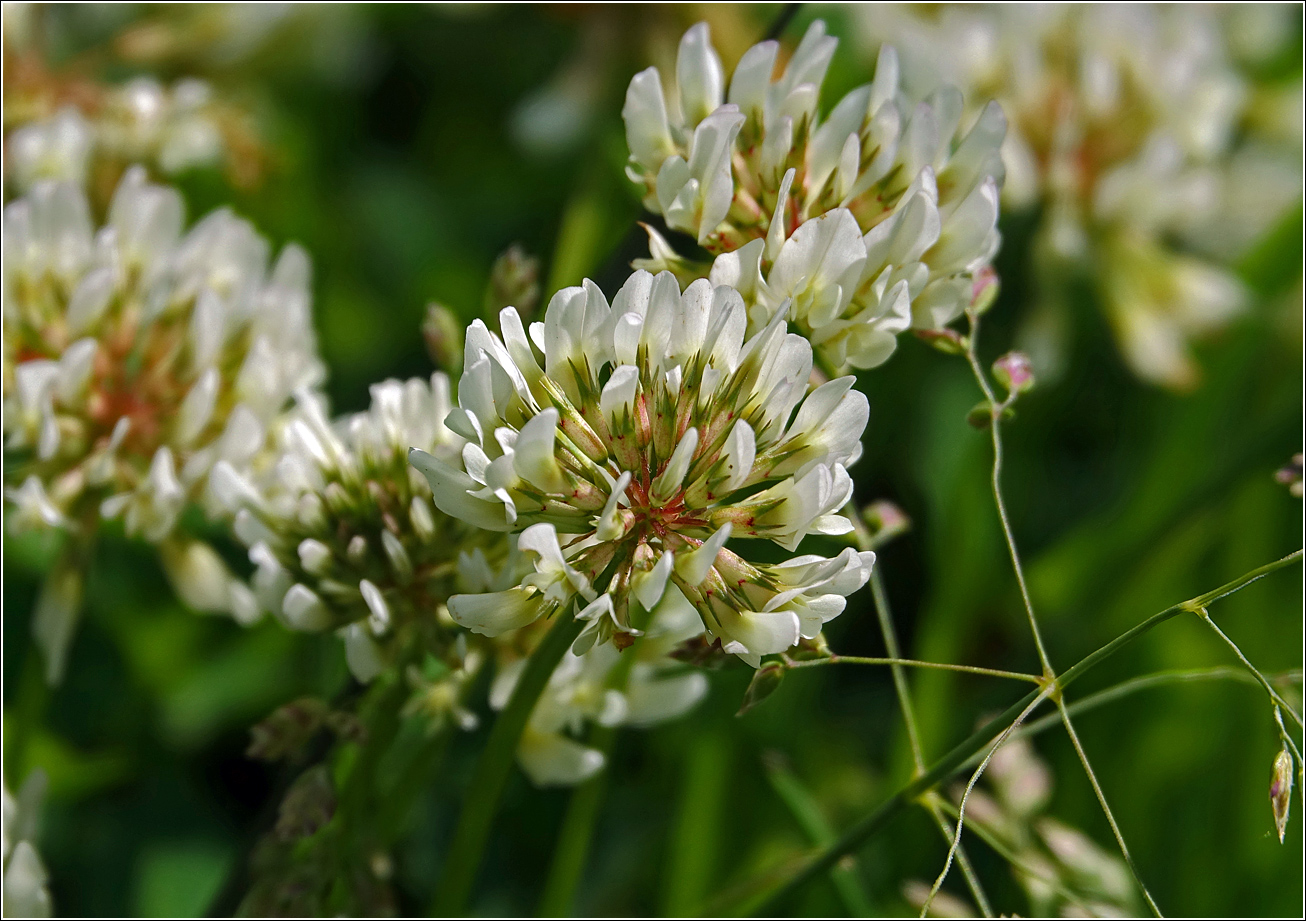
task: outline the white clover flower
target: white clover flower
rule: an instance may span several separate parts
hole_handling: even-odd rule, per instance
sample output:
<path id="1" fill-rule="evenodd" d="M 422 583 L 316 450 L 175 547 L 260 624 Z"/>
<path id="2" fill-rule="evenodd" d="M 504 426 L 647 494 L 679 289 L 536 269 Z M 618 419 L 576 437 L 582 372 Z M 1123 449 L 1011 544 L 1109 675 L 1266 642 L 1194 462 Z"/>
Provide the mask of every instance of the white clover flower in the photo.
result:
<path id="1" fill-rule="evenodd" d="M 913 98 L 923 98 L 945 81 L 961 86 L 970 102 L 995 98 L 1012 122 L 1001 151 L 1008 171 L 1002 202 L 1011 209 L 1043 208 L 1035 252 L 1043 279 L 1072 275 L 1048 260 L 1077 262 L 1099 283 L 1099 297 L 1132 370 L 1147 380 L 1177 388 L 1191 387 L 1199 376 L 1190 345 L 1196 337 L 1225 325 L 1246 307 L 1248 297 L 1226 264 L 1275 223 L 1301 194 L 1301 136 L 1286 126 L 1300 120 L 1300 81 L 1295 82 L 1296 105 L 1261 123 L 1258 113 L 1272 91 L 1257 88 L 1238 70 L 1237 59 L 1256 59 L 1259 46 L 1277 47 L 1284 33 L 1267 27 L 1266 14 L 1230 6 L 1057 4 L 1043 6 L 945 5 L 937 9 L 882 5 L 855 18 L 868 54 L 890 42 L 902 53 L 904 85 Z M 1029 333 L 1037 362 L 1054 371 L 1061 347 L 1048 331 L 1070 324 L 1047 315 Z M 1048 309 L 1065 299 L 1055 290 L 1046 293 Z"/>
<path id="2" fill-rule="evenodd" d="M 5 494 L 16 510 L 10 528 L 67 527 L 83 539 L 101 518 L 122 517 L 128 532 L 165 545 L 163 561 L 185 597 L 204 609 L 249 613 L 249 600 L 215 554 L 175 534 L 175 523 L 186 505 L 203 497 L 210 472 L 219 461 L 238 468 L 251 462 L 296 388 L 315 386 L 323 376 L 310 323 L 308 258 L 298 247 L 288 246 L 268 273 L 268 244 L 246 223 L 224 210 L 212 213 L 183 235 L 183 206 L 177 191 L 147 183 L 140 169 L 126 174 L 113 197 L 105 227 L 94 230 L 87 200 L 72 183 L 43 182 L 5 208 L 3 281 Z M 80 599 L 80 576 L 61 567 L 47 587 L 36 623 L 52 678 L 58 676 Z"/>
<path id="3" fill-rule="evenodd" d="M 775 76 L 779 44 L 769 40 L 746 51 L 727 85 L 705 23 L 693 27 L 681 41 L 673 92 L 665 93 L 657 68 L 646 69 L 631 81 L 623 111 L 631 154 L 628 175 L 645 188 L 645 206 L 662 214 L 670 228 L 688 233 L 717 258 L 713 279 L 736 285 L 750 302 L 750 333 L 779 313 L 810 339 L 820 358 L 835 369 L 872 367 L 888 359 L 899 333 L 911 326 L 931 328 L 955 319 L 970 301 L 973 275 L 991 260 L 1000 243 L 996 225 L 1003 168 L 998 152 L 1006 122 L 997 105 L 986 106 L 964 133 L 962 94 L 946 86 L 913 108 L 899 91 L 897 58 L 887 46 L 880 55 L 873 82 L 850 92 L 822 120 L 817 109 L 823 76 L 838 42 L 814 22 L 787 65 Z M 650 229 L 653 258 L 637 265 L 672 269 L 683 277 L 705 274 Z"/>
<path id="4" fill-rule="evenodd" d="M 105 517 L 125 516 L 129 530 L 156 542 L 168 536 L 184 503 L 198 497 L 215 462 L 245 465 L 263 445 L 268 425 L 278 418 L 294 389 L 315 386 L 324 376 L 310 323 L 307 256 L 298 247 L 287 247 L 268 274 L 268 245 L 247 223 L 220 209 L 182 235 L 182 200 L 174 190 L 149 184 L 137 169 L 124 178 L 113 198 L 106 226 L 94 232 L 85 196 L 68 183 L 43 183 L 4 209 L 5 255 L 3 276 L 5 447 L 12 457 L 5 479 L 27 485 L 9 494 L 43 521 L 80 520 L 96 509 Z"/>
<path id="5" fill-rule="evenodd" d="M 0 855 L 3 865 L 3 916 L 8 917 L 50 917 L 54 914 L 48 886 L 48 874 L 34 845 L 39 805 L 47 783 L 44 772 L 38 770 L 32 773 L 23 784 L 17 798 L 11 795 L 6 782 L 3 786 L 3 839 Z"/>
<path id="6" fill-rule="evenodd" d="M 46 179 L 86 184 L 93 161 L 146 164 L 168 176 L 193 168 L 218 164 L 229 152 L 226 123 L 233 117 L 215 99 L 209 84 L 189 77 L 167 87 L 150 77 L 141 77 L 102 91 L 92 108 L 84 112 L 69 104 L 48 116 L 16 127 L 7 137 L 6 178 L 19 193 Z"/>
<path id="7" fill-rule="evenodd" d="M 555 671 L 529 719 L 517 751 L 518 763 L 536 786 L 574 785 L 588 779 L 604 767 L 605 755 L 573 738 L 587 722 L 605 726 L 645 727 L 676 718 L 694 707 L 707 693 L 707 678 L 699 671 L 689 671 L 668 656 L 681 643 L 702 634 L 702 625 L 696 612 L 678 592 L 666 592 L 647 629 L 628 654 L 636 656 L 623 683 L 618 677 L 621 654 L 613 644 L 592 647 L 581 656 L 568 651 Z M 490 704 L 496 709 L 504 708 L 527 661 L 510 643 L 499 649 L 500 667 L 491 689 Z M 523 633 L 534 638 L 543 634 L 528 627 Z"/>
<path id="8" fill-rule="evenodd" d="M 480 595 L 455 595 L 448 603 L 453 618 L 477 633 L 494 636 L 575 604 L 578 618 L 589 622 L 573 649 L 578 654 L 614 636 L 624 645 L 668 591 L 681 593 L 696 607 L 708 632 L 748 662 L 788 649 L 843 609 L 844 597 L 865 583 L 874 556 L 849 550 L 833 561 L 810 556 L 783 564 L 750 564 L 723 546 L 730 537 L 767 538 L 792 552 L 806 534 L 843 534 L 852 527 L 839 513 L 853 489 L 845 467 L 857 459 L 869 406 L 847 376 L 808 391 L 813 352 L 806 338 L 786 332 L 782 316 L 748 337 L 745 302 L 736 290 L 699 279 L 682 294 L 672 273 L 632 275 L 610 305 L 593 282 L 558 292 L 528 336 L 515 309 L 501 312 L 502 340 L 478 320 L 469 328 L 458 404 L 445 423 L 467 439 L 460 465 L 416 450 L 411 461 L 429 479 L 437 507 L 478 527 L 519 533 L 518 546 L 534 569 L 512 589 Z"/>
<path id="9" fill-rule="evenodd" d="M 439 656 L 451 650 L 459 630 L 438 609 L 457 587 L 479 590 L 496 580 L 495 567 L 515 565 L 503 536 L 477 531 L 433 508 L 429 484 L 407 461 L 409 449 L 416 448 L 455 460 L 463 441 L 441 423 L 452 407 L 448 377 L 438 372 L 429 379 L 388 380 L 372 386 L 370 409 L 329 422 L 320 396 L 301 392 L 296 409 L 275 432 L 272 446 L 250 472 L 222 462 L 215 471 L 209 488 L 216 505 L 233 516 L 236 535 L 248 546 L 256 571 L 251 582 L 257 607 L 276 613 L 289 628 L 305 630 L 336 629 L 344 640 L 348 664 L 359 681 L 370 681 L 414 641 Z"/>

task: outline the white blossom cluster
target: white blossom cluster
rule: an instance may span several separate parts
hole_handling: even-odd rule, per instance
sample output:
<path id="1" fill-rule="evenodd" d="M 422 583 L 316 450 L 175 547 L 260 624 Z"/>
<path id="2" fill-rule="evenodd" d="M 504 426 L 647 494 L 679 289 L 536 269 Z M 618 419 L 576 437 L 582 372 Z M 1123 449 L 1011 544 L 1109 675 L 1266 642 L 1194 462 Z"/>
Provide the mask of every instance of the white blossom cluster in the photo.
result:
<path id="1" fill-rule="evenodd" d="M 1299 195 L 1301 138 L 1262 143 L 1255 129 L 1258 90 L 1242 75 L 1235 58 L 1255 53 L 1244 46 L 1276 41 L 1274 24 L 1247 21 L 1275 15 L 1269 8 L 1241 9 L 1198 6 L 1049 4 L 1040 6 L 945 5 L 940 8 L 875 6 L 856 13 L 867 53 L 892 43 L 902 55 L 905 85 L 915 98 L 923 98 L 944 81 L 961 86 L 972 104 L 995 98 L 1011 122 L 1002 150 L 1007 172 L 1003 203 L 1016 210 L 1038 205 L 1042 210 L 1036 256 L 1082 264 L 1090 271 L 1128 363 L 1140 377 L 1173 387 L 1191 387 L 1199 374 L 1190 349 L 1192 339 L 1226 324 L 1246 306 L 1245 292 L 1224 263 L 1271 225 Z M 1029 344 L 1037 360 L 1049 364 L 1053 318 L 1048 317 Z M 1054 279 L 1067 274 L 1050 266 L 1043 274 Z M 1296 108 L 1300 111 L 1300 82 L 1296 83 Z"/>
<path id="2" fill-rule="evenodd" d="M 371 681 L 393 657 L 390 638 L 407 641 L 416 630 L 429 650 L 446 651 L 457 628 L 435 614 L 457 584 L 457 558 L 479 545 L 501 558 L 508 550 L 501 536 L 483 535 L 434 509 L 426 480 L 406 463 L 410 447 L 455 458 L 463 440 L 441 424 L 451 408 L 448 377 L 438 372 L 429 379 L 388 380 L 372 386 L 370 409 L 329 422 L 320 394 L 300 392 L 295 409 L 278 428 L 267 453 L 252 469 L 244 472 L 224 461 L 215 468 L 210 490 L 217 505 L 233 517 L 234 532 L 248 548 L 255 571 L 251 583 L 260 607 L 277 615 L 292 630 L 338 629 L 344 638 L 349 664 L 360 681 Z"/>
<path id="3" fill-rule="evenodd" d="M 209 587 L 207 606 L 249 616 L 250 600 L 209 549 L 174 537 L 174 525 L 188 503 L 202 499 L 210 472 L 221 461 L 238 468 L 253 461 L 295 390 L 315 386 L 324 375 L 311 325 L 308 258 L 299 247 L 287 246 L 269 270 L 269 245 L 250 225 L 223 208 L 185 231 L 182 200 L 175 190 L 150 184 L 139 167 L 127 172 L 113 197 L 105 226 L 95 230 L 86 197 L 74 184 L 44 181 L 4 210 L 3 325 L 3 383 L 6 498 L 14 505 L 9 524 L 18 530 L 59 526 L 84 536 L 94 531 L 99 519 L 122 518 L 128 532 L 165 545 L 164 560 L 181 588 Z M 56 676 L 77 608 L 78 574 L 65 569 L 62 585 L 48 585 L 36 628 Z M 204 570 L 208 582 L 174 568 Z"/>
<path id="4" fill-rule="evenodd" d="M 457 404 L 445 424 L 467 439 L 459 464 L 416 450 L 412 461 L 429 479 L 437 507 L 480 528 L 514 532 L 533 566 L 519 585 L 499 592 L 453 595 L 448 604 L 455 621 L 491 637 L 572 608 L 587 625 L 573 649 L 578 654 L 607 639 L 624 645 L 640 634 L 666 594 L 680 594 L 698 611 L 706 633 L 755 666 L 763 655 L 786 651 L 842 611 L 848 594 L 865 584 L 874 556 L 849 549 L 836 558 L 801 556 L 781 564 L 752 564 L 724 546 L 730 537 L 767 539 L 792 552 L 806 534 L 843 534 L 852 526 L 839 512 L 853 491 L 846 466 L 858 458 L 869 406 L 847 376 L 808 391 L 813 348 L 806 338 L 789 332 L 781 315 L 750 336 L 746 307 L 738 290 L 699 279 L 682 292 L 673 274 L 637 271 L 610 303 L 593 283 L 560 291 L 528 334 L 513 307 L 500 312 L 501 339 L 478 320 L 468 329 Z"/>
<path id="5" fill-rule="evenodd" d="M 227 151 L 221 108 L 215 101 L 211 87 L 202 80 L 184 79 L 167 88 L 153 78 L 141 77 L 107 91 L 92 113 L 68 104 L 52 114 L 14 129 L 6 138 L 6 179 L 18 193 L 25 192 L 40 180 L 59 180 L 85 186 L 97 161 L 146 164 L 169 176 L 199 166 L 217 164 Z"/>
<path id="6" fill-rule="evenodd" d="M 974 279 L 998 250 L 998 190 L 1004 178 L 999 149 L 1007 126 L 996 104 L 963 121 L 962 93 L 944 86 L 913 107 L 900 90 L 897 57 L 890 47 L 881 51 L 872 82 L 848 93 L 823 119 L 818 108 L 821 84 L 837 43 L 819 20 L 811 26 L 788 63 L 777 69 L 778 42 L 762 42 L 744 53 L 728 83 L 704 22 L 684 34 L 669 93 L 657 68 L 644 70 L 631 81 L 623 111 L 630 154 L 628 175 L 645 189 L 645 206 L 661 214 L 670 228 L 691 234 L 717 260 L 710 270 L 714 281 L 734 285 L 748 301 L 751 334 L 779 315 L 811 341 L 819 359 L 831 369 L 870 368 L 888 359 L 902 330 L 939 327 L 960 315 L 973 298 Z M 672 269 L 684 278 L 708 274 L 650 230 L 652 257 L 644 267 Z"/>

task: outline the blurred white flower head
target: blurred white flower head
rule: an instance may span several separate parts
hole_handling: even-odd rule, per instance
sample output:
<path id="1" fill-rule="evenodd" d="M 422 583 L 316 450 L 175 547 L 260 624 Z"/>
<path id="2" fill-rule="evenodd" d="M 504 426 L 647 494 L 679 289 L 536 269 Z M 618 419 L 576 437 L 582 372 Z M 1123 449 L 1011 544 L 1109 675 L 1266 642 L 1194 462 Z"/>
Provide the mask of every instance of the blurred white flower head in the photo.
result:
<path id="1" fill-rule="evenodd" d="M 1274 224 L 1300 195 L 1301 137 L 1281 128 L 1301 116 L 1282 117 L 1291 107 L 1300 112 L 1300 79 L 1295 84 L 1296 107 L 1275 104 L 1237 65 L 1273 54 L 1287 28 L 1268 6 L 1051 4 L 1041 6 L 947 5 L 937 8 L 880 5 L 857 12 L 861 42 L 868 55 L 892 43 L 902 54 L 904 85 L 913 98 L 925 98 L 944 81 L 961 86 L 972 106 L 991 99 L 1000 103 L 1011 124 L 1002 148 L 1007 178 L 1002 201 L 1010 209 L 1042 208 L 1035 254 L 1052 286 L 1068 275 L 1058 264 L 1079 263 L 1097 282 L 1099 296 L 1131 369 L 1147 380 L 1177 388 L 1191 387 L 1199 378 L 1191 341 L 1224 325 L 1246 307 L 1246 293 L 1226 264 Z M 1060 334 L 1047 335 L 1066 321 L 1043 317 L 1041 344 L 1029 343 L 1043 369 L 1056 370 Z M 1066 298 L 1047 290 L 1048 310 Z"/>
<path id="2" fill-rule="evenodd" d="M 175 524 L 186 504 L 202 499 L 215 464 L 243 467 L 255 457 L 296 389 L 313 387 L 324 377 L 310 321 L 308 257 L 297 246 L 287 246 L 269 271 L 269 245 L 248 224 L 223 208 L 183 233 L 183 205 L 176 190 L 147 183 L 142 169 L 128 171 L 112 198 L 105 226 L 95 230 L 86 196 L 72 183 L 43 181 L 4 210 L 3 325 L 3 379 L 6 500 L 14 506 L 11 529 L 59 527 L 85 538 L 102 518 L 122 518 L 129 533 L 166 545 L 163 557 L 176 581 L 202 609 L 241 610 L 244 598 L 216 555 L 175 535 Z M 62 564 L 51 575 L 38 606 L 36 629 L 56 678 L 80 597 L 80 572 Z"/>

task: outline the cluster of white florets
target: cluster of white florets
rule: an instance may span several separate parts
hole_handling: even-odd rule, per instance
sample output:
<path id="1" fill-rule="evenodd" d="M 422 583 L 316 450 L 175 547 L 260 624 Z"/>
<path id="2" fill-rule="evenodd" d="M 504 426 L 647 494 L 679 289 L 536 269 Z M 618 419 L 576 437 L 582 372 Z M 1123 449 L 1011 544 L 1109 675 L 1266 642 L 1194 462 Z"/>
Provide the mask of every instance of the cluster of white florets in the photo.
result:
<path id="1" fill-rule="evenodd" d="M 1004 176 L 999 150 L 1006 124 L 998 106 L 986 107 L 963 131 L 963 100 L 956 88 L 944 87 L 913 107 L 899 89 L 897 58 L 890 47 L 881 52 L 873 82 L 850 92 L 822 120 L 818 111 L 821 84 L 837 43 L 818 21 L 812 25 L 790 61 L 776 74 L 779 44 L 769 40 L 746 51 L 728 84 L 704 23 L 694 27 L 682 38 L 672 92 L 666 93 L 657 68 L 646 69 L 631 81 L 623 111 L 631 155 L 627 174 L 645 189 L 645 206 L 662 214 L 669 228 L 689 233 L 718 260 L 711 270 L 713 280 L 733 284 L 747 298 L 752 333 L 781 313 L 832 369 L 875 367 L 890 356 L 899 333 L 911 327 L 934 328 L 955 319 L 971 301 L 974 278 L 998 250 L 998 190 Z M 644 266 L 671 269 L 683 278 L 708 274 L 651 231 L 652 258 Z"/>
<path id="2" fill-rule="evenodd" d="M 519 550 L 530 555 L 534 570 L 508 591 L 450 598 L 452 617 L 479 634 L 496 635 L 571 608 L 589 624 L 576 645 L 577 653 L 609 638 L 624 646 L 637 636 L 667 593 L 679 594 L 695 606 L 708 633 L 749 662 L 788 649 L 842 611 L 845 596 L 866 582 L 874 555 L 848 551 L 834 559 L 806 556 L 781 564 L 751 564 L 724 546 L 728 538 L 767 538 L 792 552 L 806 534 L 845 534 L 852 526 L 839 513 L 853 491 L 845 466 L 857 459 L 868 412 L 866 397 L 851 389 L 852 377 L 830 381 L 809 393 L 813 351 L 807 339 L 788 332 L 781 316 L 748 337 L 745 301 L 735 289 L 699 280 L 682 292 L 673 274 L 636 272 L 610 304 L 594 284 L 559 291 L 528 335 L 514 309 L 501 312 L 502 339 L 476 320 L 469 329 L 458 404 L 445 423 L 467 439 L 459 465 L 416 451 L 412 462 L 428 476 L 439 508 L 482 528 L 516 532 Z"/>

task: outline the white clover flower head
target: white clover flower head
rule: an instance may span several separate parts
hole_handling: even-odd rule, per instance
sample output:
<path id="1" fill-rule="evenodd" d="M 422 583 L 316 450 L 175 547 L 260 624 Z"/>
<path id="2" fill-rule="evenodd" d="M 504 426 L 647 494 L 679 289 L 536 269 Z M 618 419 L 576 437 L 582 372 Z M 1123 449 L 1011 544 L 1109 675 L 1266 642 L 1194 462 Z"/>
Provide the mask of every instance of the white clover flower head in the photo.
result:
<path id="1" fill-rule="evenodd" d="M 251 586 L 258 605 L 296 629 L 336 629 L 344 640 L 348 664 L 359 681 L 370 681 L 415 633 L 429 650 L 442 654 L 450 648 L 458 631 L 436 615 L 437 608 L 459 584 L 476 588 L 505 579 L 496 567 L 514 570 L 506 577 L 517 581 L 522 575 L 502 535 L 478 533 L 435 509 L 427 481 L 407 463 L 408 451 L 416 448 L 455 460 L 463 440 L 441 423 L 451 408 L 449 379 L 441 372 L 428 379 L 388 380 L 372 386 L 369 410 L 329 421 L 320 395 L 301 391 L 296 406 L 274 433 L 272 444 L 252 470 L 241 471 L 225 463 L 216 470 L 209 489 L 214 504 L 233 517 L 236 534 L 248 547 L 256 569 Z"/>
<path id="2" fill-rule="evenodd" d="M 697 280 L 682 293 L 673 275 L 638 271 L 610 303 L 592 282 L 558 292 L 528 335 L 514 309 L 501 312 L 502 339 L 477 320 L 469 329 L 458 403 L 445 424 L 467 439 L 459 464 L 415 450 L 411 462 L 426 475 L 441 510 L 482 528 L 514 532 L 533 569 L 517 586 L 496 593 L 454 595 L 448 603 L 453 618 L 479 634 L 498 635 L 574 604 L 577 616 L 588 621 L 575 651 L 612 639 L 625 646 L 667 593 L 681 593 L 696 607 L 707 630 L 748 662 L 787 649 L 842 609 L 842 597 L 866 582 L 873 557 L 849 552 L 838 559 L 755 567 L 723 547 L 729 538 L 767 538 L 792 552 L 806 534 L 843 534 L 852 528 L 839 511 L 853 490 L 846 466 L 858 458 L 869 405 L 846 376 L 807 392 L 813 356 L 807 339 L 787 332 L 780 317 L 749 337 L 744 300 L 735 289 Z"/>
<path id="3" fill-rule="evenodd" d="M 94 133 L 91 126 L 75 107 L 65 107 L 49 118 L 17 127 L 6 141 L 7 153 L 6 162 L 7 178 L 18 191 L 25 191 L 41 179 L 60 180 L 83 186 L 87 179 L 94 142 Z"/>
<path id="4" fill-rule="evenodd" d="M 628 175 L 646 188 L 645 206 L 662 214 L 670 228 L 690 233 L 714 256 L 713 281 L 735 285 L 750 303 L 750 334 L 779 313 L 810 339 L 819 356 L 834 369 L 872 367 L 887 359 L 903 329 L 941 327 L 966 308 L 970 277 L 990 261 L 998 248 L 998 192 L 1004 176 L 999 149 L 1006 127 L 1001 109 L 989 104 L 962 133 L 963 100 L 956 88 L 944 87 L 913 108 L 899 90 L 897 58 L 890 47 L 882 50 L 873 82 L 850 92 L 821 120 L 817 108 L 821 83 L 837 43 L 818 20 L 810 28 L 789 62 L 776 77 L 777 42 L 763 42 L 746 51 L 726 88 L 721 62 L 710 44 L 706 23 L 693 27 L 681 41 L 674 92 L 665 96 L 659 71 L 651 67 L 632 79 L 623 112 L 631 154 Z M 638 264 L 690 274 L 695 270 L 651 229 L 653 258 Z"/>
<path id="5" fill-rule="evenodd" d="M 43 182 L 5 208 L 3 282 L 5 446 L 13 459 L 6 466 L 6 482 L 25 485 L 5 491 L 28 524 L 54 525 L 122 515 L 129 531 L 156 542 L 168 537 L 184 505 L 200 497 L 215 463 L 242 467 L 253 459 L 296 388 L 315 386 L 323 376 L 309 317 L 309 261 L 301 249 L 289 245 L 268 272 L 268 245 L 250 225 L 222 209 L 183 233 L 183 206 L 177 191 L 148 183 L 139 168 L 127 172 L 113 197 L 106 225 L 95 231 L 85 196 L 70 183 Z"/>

